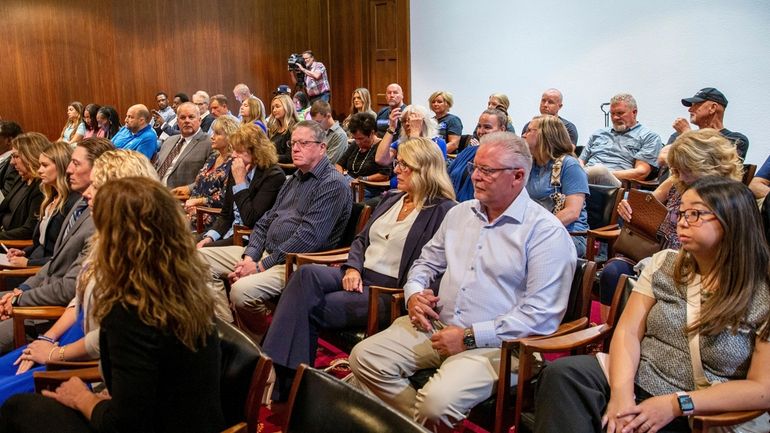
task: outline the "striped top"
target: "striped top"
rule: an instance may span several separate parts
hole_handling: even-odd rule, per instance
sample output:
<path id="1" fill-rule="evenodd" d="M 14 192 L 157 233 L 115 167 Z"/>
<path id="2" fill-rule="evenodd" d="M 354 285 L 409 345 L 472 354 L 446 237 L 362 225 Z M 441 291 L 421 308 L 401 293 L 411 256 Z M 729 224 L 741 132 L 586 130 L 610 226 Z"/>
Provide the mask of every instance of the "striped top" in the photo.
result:
<path id="1" fill-rule="evenodd" d="M 336 171 L 327 158 L 323 158 L 311 171 L 306 173 L 296 172 L 287 179 L 279 192 L 274 206 L 259 219 L 254 228 L 244 253 L 258 263 L 264 251 L 270 254 L 261 261 L 265 269 L 284 262 L 286 253 L 318 251 L 335 247 L 341 238 L 351 212 L 352 204 L 352 196 L 349 186 L 340 173 Z"/>

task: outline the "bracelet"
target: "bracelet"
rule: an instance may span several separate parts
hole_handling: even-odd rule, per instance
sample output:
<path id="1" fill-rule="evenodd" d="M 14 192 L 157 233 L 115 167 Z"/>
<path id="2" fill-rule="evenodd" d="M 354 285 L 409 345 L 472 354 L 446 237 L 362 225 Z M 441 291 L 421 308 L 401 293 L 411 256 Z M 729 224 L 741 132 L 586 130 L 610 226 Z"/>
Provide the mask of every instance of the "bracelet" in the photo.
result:
<path id="1" fill-rule="evenodd" d="M 42 334 L 39 334 L 36 339 L 48 342 L 54 344 L 56 343 L 56 340 L 52 338 Z"/>
<path id="2" fill-rule="evenodd" d="M 51 349 L 49 352 L 48 357 L 47 356 L 48 361 L 51 361 L 54 350 L 58 349 L 56 343 Z"/>
<path id="3" fill-rule="evenodd" d="M 389 135 L 395 136 L 395 131 L 389 128 L 387 128 L 386 133 L 391 134 Z"/>
<path id="4" fill-rule="evenodd" d="M 64 360 L 65 362 L 64 353 L 64 352 L 66 345 L 65 346 L 61 346 L 59 350 L 59 360 L 63 362 Z"/>
<path id="5" fill-rule="evenodd" d="M 368 176 L 362 176 L 361 179 L 362 181 L 366 181 L 368 180 Z"/>

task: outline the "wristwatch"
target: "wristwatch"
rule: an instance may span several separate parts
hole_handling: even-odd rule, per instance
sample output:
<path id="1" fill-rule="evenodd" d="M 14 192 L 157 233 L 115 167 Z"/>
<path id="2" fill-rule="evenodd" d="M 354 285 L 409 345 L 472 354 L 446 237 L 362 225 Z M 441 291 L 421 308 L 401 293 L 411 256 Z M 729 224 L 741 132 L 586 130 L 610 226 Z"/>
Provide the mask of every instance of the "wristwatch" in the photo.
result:
<path id="1" fill-rule="evenodd" d="M 17 307 L 21 298 L 23 294 L 23 292 L 18 294 L 13 295 L 11 300 L 11 304 L 13 307 Z"/>
<path id="2" fill-rule="evenodd" d="M 395 131 L 390 128 L 387 128 L 386 133 L 391 134 L 389 135 L 395 136 Z"/>
<path id="3" fill-rule="evenodd" d="M 467 350 L 468 349 L 473 349 L 477 347 L 476 344 L 475 336 L 472 328 L 466 328 L 464 331 L 463 343 Z"/>
<path id="4" fill-rule="evenodd" d="M 683 416 L 691 416 L 694 412 L 694 404 L 690 396 L 686 393 L 681 391 L 676 393 L 679 407 L 682 412 Z"/>

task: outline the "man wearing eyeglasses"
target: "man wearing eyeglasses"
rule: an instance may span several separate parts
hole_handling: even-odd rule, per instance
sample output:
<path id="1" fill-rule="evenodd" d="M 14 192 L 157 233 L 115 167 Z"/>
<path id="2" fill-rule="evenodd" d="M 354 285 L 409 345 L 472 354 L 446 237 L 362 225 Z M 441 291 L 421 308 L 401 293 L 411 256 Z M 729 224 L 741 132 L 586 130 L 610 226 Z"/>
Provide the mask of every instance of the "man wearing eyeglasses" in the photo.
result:
<path id="1" fill-rule="evenodd" d="M 295 127 L 291 135 L 292 161 L 298 170 L 288 177 L 278 194 L 275 204 L 256 223 L 246 248 L 235 246 L 204 248 L 198 250 L 211 266 L 213 277 L 211 283 L 213 292 L 219 294 L 218 305 L 227 305 L 227 299 L 220 276 L 227 276 L 232 283 L 229 299 L 235 308 L 241 328 L 259 342 L 266 331 L 268 309 L 264 302 L 279 295 L 285 285 L 285 257 L 287 253 L 310 252 L 325 250 L 337 247 L 351 212 L 352 194 L 342 174 L 336 171 L 326 155 L 326 146 L 323 140 L 326 131 L 314 121 L 301 121 Z"/>
<path id="2" fill-rule="evenodd" d="M 433 238 L 426 245 L 410 270 L 404 289 L 408 315 L 398 319 L 387 329 L 359 343 L 351 352 L 350 362 L 355 384 L 367 389 L 408 416 L 431 427 L 451 428 L 465 417 L 472 407 L 491 396 L 498 378 L 500 349 L 503 340 L 554 333 L 566 310 L 571 282 L 576 264 L 576 253 L 569 235 L 557 218 L 530 198 L 525 188 L 532 161 L 526 142 L 510 132 L 495 132 L 483 136 L 471 169 L 476 199 L 461 203 L 450 210 Z M 439 368 L 437 372 L 419 392 L 411 387 L 409 379 L 418 369 Z M 439 276 L 441 280 L 438 295 L 428 288 Z"/>

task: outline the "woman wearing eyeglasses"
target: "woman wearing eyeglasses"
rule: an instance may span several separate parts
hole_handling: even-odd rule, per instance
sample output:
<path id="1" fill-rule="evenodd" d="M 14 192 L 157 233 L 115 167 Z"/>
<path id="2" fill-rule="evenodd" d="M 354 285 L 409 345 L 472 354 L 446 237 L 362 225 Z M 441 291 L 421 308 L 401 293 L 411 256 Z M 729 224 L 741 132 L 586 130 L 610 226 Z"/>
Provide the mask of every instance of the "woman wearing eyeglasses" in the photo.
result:
<path id="1" fill-rule="evenodd" d="M 374 182 L 388 181 L 391 171 L 389 166 L 382 166 L 376 163 L 375 154 L 380 140 L 376 135 L 376 120 L 373 114 L 364 112 L 354 114 L 349 122 L 348 127 L 354 141 L 340 158 L 335 166 L 337 170 L 352 179 Z M 370 199 L 381 194 L 384 189 L 367 186 L 365 190 L 365 199 Z"/>
<path id="2" fill-rule="evenodd" d="M 695 180 L 711 175 L 720 176 L 740 181 L 743 173 L 742 163 L 736 151 L 735 145 L 725 138 L 715 129 L 701 129 L 683 134 L 670 146 L 668 162 L 672 175 L 651 194 L 668 208 L 668 214 L 658 230 L 658 236 L 661 240 L 662 248 L 680 248 L 680 243 L 676 233 L 676 221 L 674 214 L 678 209 L 682 195 Z M 621 274 L 635 275 L 633 265 L 625 260 L 610 260 L 604 268 L 599 281 L 602 320 L 606 320 L 617 283 Z M 626 221 L 633 219 L 633 210 L 625 199 L 618 205 L 618 214 Z"/>
<path id="3" fill-rule="evenodd" d="M 278 378 L 273 396 L 277 400 L 285 400 L 295 371 L 301 363 L 313 364 L 316 352 L 318 327 L 335 329 L 366 325 L 369 285 L 402 287 L 412 262 L 418 258 L 423 246 L 431 239 L 449 209 L 455 205 L 453 188 L 447 174 L 442 154 L 433 142 L 426 138 L 413 138 L 401 143 L 395 169 L 399 189 L 386 194 L 372 215 L 367 225 L 352 243 L 347 262 L 340 268 L 313 265 L 301 266 L 288 283 L 282 294 L 262 347 L 273 360 Z M 380 298 L 380 317 L 385 317 L 386 301 Z"/>
<path id="4" fill-rule="evenodd" d="M 767 322 L 770 311 L 770 276 L 767 272 L 770 256 L 762 231 L 758 209 L 752 195 L 745 185 L 723 177 L 706 176 L 689 185 L 675 211 L 676 231 L 682 248 L 678 251 L 665 250 L 655 254 L 635 285 L 620 319 L 611 342 L 607 376 L 594 356 L 578 356 L 562 358 L 546 367 L 540 379 L 535 414 L 535 432 L 596 432 L 606 426 L 606 432 L 690 432 L 686 415 L 726 412 L 770 408 L 770 327 Z M 762 419 L 764 425 L 752 431 L 768 431 L 767 419 Z"/>
<path id="5" fill-rule="evenodd" d="M 553 213 L 559 219 L 569 232 L 584 231 L 589 228 L 585 202 L 586 196 L 590 194 L 587 175 L 573 153 L 573 147 L 566 128 L 558 117 L 550 115 L 536 116 L 529 123 L 529 129 L 522 135 L 528 144 L 533 157 L 533 164 L 526 188 L 531 198 Z M 586 236 L 572 236 L 578 257 L 584 257 L 586 248 Z"/>

